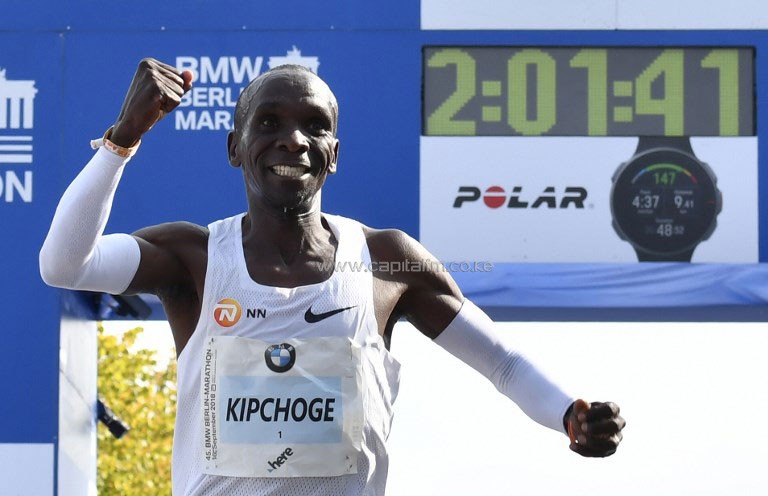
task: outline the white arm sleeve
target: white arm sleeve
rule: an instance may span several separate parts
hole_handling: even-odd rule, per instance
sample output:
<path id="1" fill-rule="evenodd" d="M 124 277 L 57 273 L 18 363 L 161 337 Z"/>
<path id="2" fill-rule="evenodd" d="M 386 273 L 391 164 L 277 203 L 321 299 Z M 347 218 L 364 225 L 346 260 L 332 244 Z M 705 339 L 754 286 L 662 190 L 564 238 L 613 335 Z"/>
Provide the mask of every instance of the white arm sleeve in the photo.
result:
<path id="1" fill-rule="evenodd" d="M 493 322 L 487 315 L 469 300 L 465 300 L 457 316 L 434 341 L 449 352 L 479 372 L 491 381 L 499 391 L 511 399 L 533 420 L 554 430 L 564 433 L 563 418 L 568 408 L 576 399 L 565 392 L 530 361 L 517 351 L 501 340 Z"/>
<path id="2" fill-rule="evenodd" d="M 119 294 L 126 290 L 139 267 L 140 253 L 138 242 L 128 234 L 103 235 L 110 212 L 116 188 L 128 160 L 100 147 L 93 157 L 66 190 L 59 203 L 50 228 L 39 255 L 40 272 L 43 279 L 48 285 L 72 289 L 97 291 Z"/>

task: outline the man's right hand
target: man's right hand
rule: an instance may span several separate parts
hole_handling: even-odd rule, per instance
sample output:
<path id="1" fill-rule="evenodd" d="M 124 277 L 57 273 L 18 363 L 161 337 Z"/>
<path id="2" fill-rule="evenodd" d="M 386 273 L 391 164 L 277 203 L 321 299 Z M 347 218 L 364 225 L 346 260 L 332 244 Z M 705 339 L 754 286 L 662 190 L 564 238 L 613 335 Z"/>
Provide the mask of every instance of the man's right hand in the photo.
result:
<path id="1" fill-rule="evenodd" d="M 178 106 L 182 97 L 192 86 L 193 75 L 190 71 L 179 72 L 176 68 L 151 58 L 146 58 L 140 62 L 124 100 L 120 114 L 115 124 L 110 140 L 118 146 L 130 147 L 136 144 L 153 125 Z"/>

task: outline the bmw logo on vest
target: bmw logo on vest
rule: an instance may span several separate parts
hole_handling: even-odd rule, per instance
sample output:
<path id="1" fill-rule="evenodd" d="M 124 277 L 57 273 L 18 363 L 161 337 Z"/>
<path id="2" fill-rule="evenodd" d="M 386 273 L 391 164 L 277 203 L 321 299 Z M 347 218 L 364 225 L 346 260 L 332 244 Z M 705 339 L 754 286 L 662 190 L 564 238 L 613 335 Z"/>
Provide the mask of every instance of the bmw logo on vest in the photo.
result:
<path id="1" fill-rule="evenodd" d="M 272 345 L 265 350 L 265 361 L 268 368 L 274 372 L 281 373 L 288 371 L 293 367 L 296 359 L 296 353 L 295 349 L 292 345 L 285 343 Z"/>

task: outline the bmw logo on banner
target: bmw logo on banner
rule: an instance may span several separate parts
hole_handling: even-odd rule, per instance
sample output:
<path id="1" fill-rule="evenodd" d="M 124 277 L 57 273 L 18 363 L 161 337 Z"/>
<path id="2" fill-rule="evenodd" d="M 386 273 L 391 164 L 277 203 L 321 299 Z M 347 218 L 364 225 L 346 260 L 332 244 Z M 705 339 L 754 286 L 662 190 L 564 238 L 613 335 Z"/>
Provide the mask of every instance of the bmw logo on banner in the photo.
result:
<path id="1" fill-rule="evenodd" d="M 271 345 L 265 351 L 265 359 L 267 367 L 274 372 L 281 373 L 288 371 L 293 367 L 296 359 L 296 352 L 294 346 L 286 343 Z"/>

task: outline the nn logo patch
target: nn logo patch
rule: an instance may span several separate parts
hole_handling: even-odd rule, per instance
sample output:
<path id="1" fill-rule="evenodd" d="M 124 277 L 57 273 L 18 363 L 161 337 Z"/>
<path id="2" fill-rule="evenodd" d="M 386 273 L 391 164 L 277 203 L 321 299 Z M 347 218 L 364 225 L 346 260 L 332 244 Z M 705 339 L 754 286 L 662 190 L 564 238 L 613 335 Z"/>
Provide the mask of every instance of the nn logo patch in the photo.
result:
<path id="1" fill-rule="evenodd" d="M 214 307 L 213 316 L 218 325 L 226 328 L 234 326 L 240 319 L 242 315 L 242 310 L 239 302 L 234 299 L 226 298 L 219 301 Z"/>

